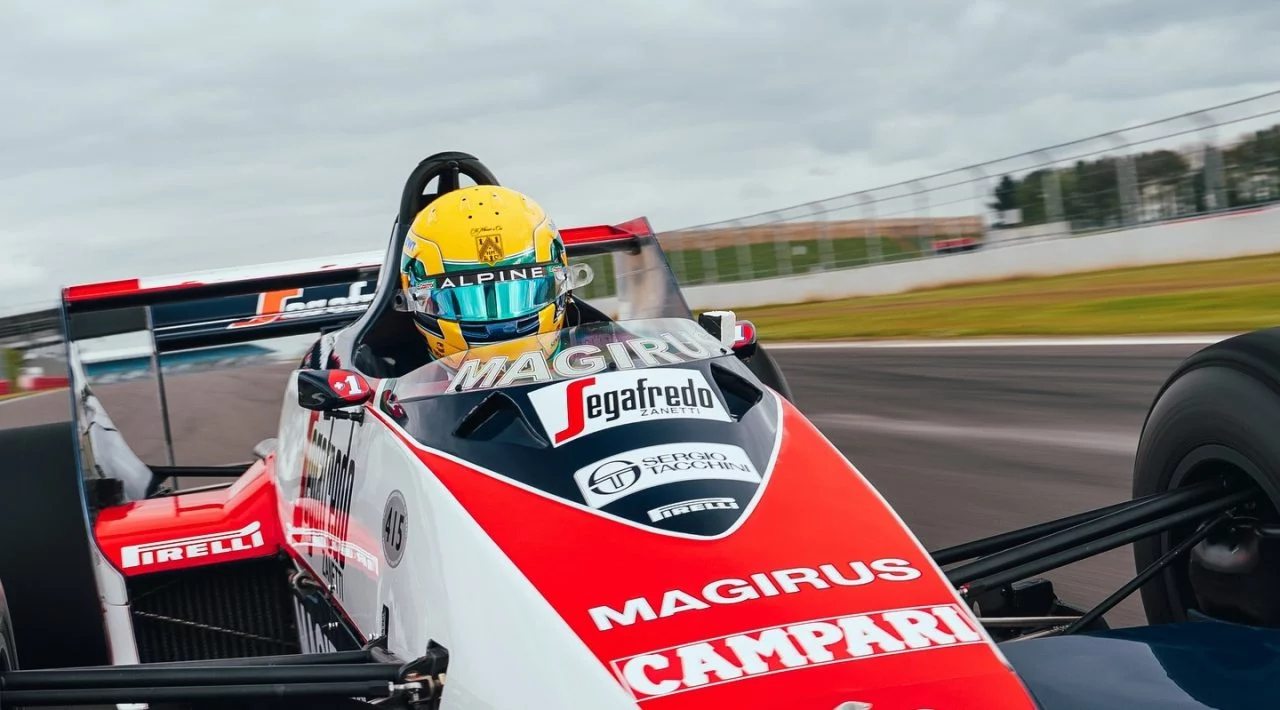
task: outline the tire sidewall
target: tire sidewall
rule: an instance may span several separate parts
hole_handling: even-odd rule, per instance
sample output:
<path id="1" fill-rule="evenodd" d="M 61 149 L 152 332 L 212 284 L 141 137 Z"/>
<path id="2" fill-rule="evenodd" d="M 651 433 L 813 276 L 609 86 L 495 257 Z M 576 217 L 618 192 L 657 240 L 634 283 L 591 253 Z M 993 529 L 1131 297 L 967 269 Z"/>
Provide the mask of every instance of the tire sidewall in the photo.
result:
<path id="1" fill-rule="evenodd" d="M 11 632 L 21 650 L 21 664 L 28 670 L 76 666 L 102 665 L 110 660 L 92 553 L 95 543 L 85 514 L 84 495 L 75 450 L 79 444 L 73 424 L 61 422 L 0 431 L 0 447 L 8 458 L 0 470 L 0 538 L 8 541 L 0 547 L 0 579 L 4 583 Z"/>
<path id="2" fill-rule="evenodd" d="M 16 670 L 20 668 L 12 621 L 3 585 L 3 580 L 0 580 L 0 671 Z"/>
<path id="3" fill-rule="evenodd" d="M 1153 406 L 1144 427 L 1135 458 L 1132 496 L 1136 498 L 1181 487 L 1198 479 L 1216 461 L 1224 461 L 1251 476 L 1275 504 L 1280 497 L 1280 394 L 1255 377 L 1226 365 L 1206 365 L 1181 373 L 1166 387 Z M 1149 624 L 1185 621 L 1189 590 L 1185 581 L 1185 564 L 1174 563 L 1140 589 Z M 1167 532 L 1138 541 L 1133 547 L 1137 570 L 1146 568 L 1175 544 L 1172 533 Z"/>

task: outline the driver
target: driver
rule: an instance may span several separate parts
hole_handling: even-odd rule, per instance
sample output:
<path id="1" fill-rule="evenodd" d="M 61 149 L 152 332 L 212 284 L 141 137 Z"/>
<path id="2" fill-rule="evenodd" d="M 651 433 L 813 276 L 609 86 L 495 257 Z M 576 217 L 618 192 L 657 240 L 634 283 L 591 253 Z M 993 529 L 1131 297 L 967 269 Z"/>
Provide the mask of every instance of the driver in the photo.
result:
<path id="1" fill-rule="evenodd" d="M 512 360 L 538 347 L 550 358 L 558 348 L 560 330 L 580 323 L 583 315 L 572 299 L 572 288 L 590 281 L 573 282 L 562 237 L 543 209 L 529 197 L 506 187 L 484 185 L 459 188 L 440 195 L 416 216 L 405 238 L 400 267 L 400 307 L 409 311 L 433 358 L 449 360 L 456 367 L 470 348 L 484 347 L 485 358 L 500 355 Z"/>

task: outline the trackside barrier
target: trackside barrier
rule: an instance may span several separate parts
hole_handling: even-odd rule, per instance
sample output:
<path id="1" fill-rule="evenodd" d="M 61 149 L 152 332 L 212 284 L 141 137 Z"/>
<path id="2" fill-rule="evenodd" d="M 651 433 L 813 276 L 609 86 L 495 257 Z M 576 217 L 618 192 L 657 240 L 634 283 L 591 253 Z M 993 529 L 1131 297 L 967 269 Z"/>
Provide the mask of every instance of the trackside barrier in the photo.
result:
<path id="1" fill-rule="evenodd" d="M 37 391 L 67 387 L 70 380 L 66 377 L 23 375 L 18 378 L 18 382 L 19 388 L 23 391 Z"/>
<path id="2" fill-rule="evenodd" d="M 32 376 L 19 376 L 16 389 L 11 381 L 4 379 L 0 379 L 0 396 L 22 392 L 31 392 L 63 388 L 68 386 L 69 382 L 68 377 Z"/>
<path id="3" fill-rule="evenodd" d="M 1280 205 L 1257 209 L 1098 234 L 1002 246 L 986 246 L 975 251 L 939 255 L 929 258 L 806 275 L 685 287 L 686 299 L 694 310 L 746 308 L 889 294 L 967 283 L 1026 277 L 1062 275 L 1120 268 L 1221 259 L 1280 253 Z"/>

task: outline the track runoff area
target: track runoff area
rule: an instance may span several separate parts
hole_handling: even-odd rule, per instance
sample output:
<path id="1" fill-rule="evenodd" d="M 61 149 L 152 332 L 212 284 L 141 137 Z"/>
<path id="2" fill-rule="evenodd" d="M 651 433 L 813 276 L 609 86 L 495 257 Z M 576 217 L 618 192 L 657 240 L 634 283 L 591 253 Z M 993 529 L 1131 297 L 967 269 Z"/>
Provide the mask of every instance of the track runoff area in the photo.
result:
<path id="1" fill-rule="evenodd" d="M 1145 412 L 1157 387 L 1179 361 L 1194 351 L 1227 335 L 1071 338 L 1000 338 L 940 341 L 765 342 L 781 365 L 800 407 L 885 496 L 929 548 L 937 548 L 1128 499 L 1133 457 Z M 221 371 L 170 374 L 166 381 L 178 463 L 225 463 L 246 459 L 254 444 L 274 432 L 286 376 L 293 365 L 289 362 Z M 95 388 L 119 427 L 146 460 L 163 463 L 165 456 L 154 380 L 140 379 Z M 1051 577 L 1058 592 L 1077 604 L 1092 605 L 1133 575 L 1133 563 L 1127 546 L 1057 571 Z M 65 390 L 0 402 L 0 428 L 67 419 L 69 400 Z M 1141 602 L 1135 595 L 1107 615 L 1113 627 L 1142 624 Z"/>

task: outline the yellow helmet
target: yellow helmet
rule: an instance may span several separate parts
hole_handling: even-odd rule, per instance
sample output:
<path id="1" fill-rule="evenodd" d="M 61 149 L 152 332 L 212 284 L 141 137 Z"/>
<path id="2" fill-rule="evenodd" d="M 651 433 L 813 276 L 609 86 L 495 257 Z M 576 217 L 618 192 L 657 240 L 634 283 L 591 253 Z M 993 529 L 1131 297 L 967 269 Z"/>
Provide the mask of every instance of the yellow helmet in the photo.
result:
<path id="1" fill-rule="evenodd" d="M 406 236 L 401 259 L 400 274 L 403 302 L 435 358 L 445 358 L 478 347 L 510 342 L 511 347 L 485 347 L 485 357 L 497 355 L 517 356 L 526 350 L 540 347 L 549 354 L 555 347 L 554 333 L 562 328 L 573 283 L 562 238 L 551 219 L 534 200 L 509 188 L 485 185 L 459 188 L 440 195 L 416 216 Z"/>

